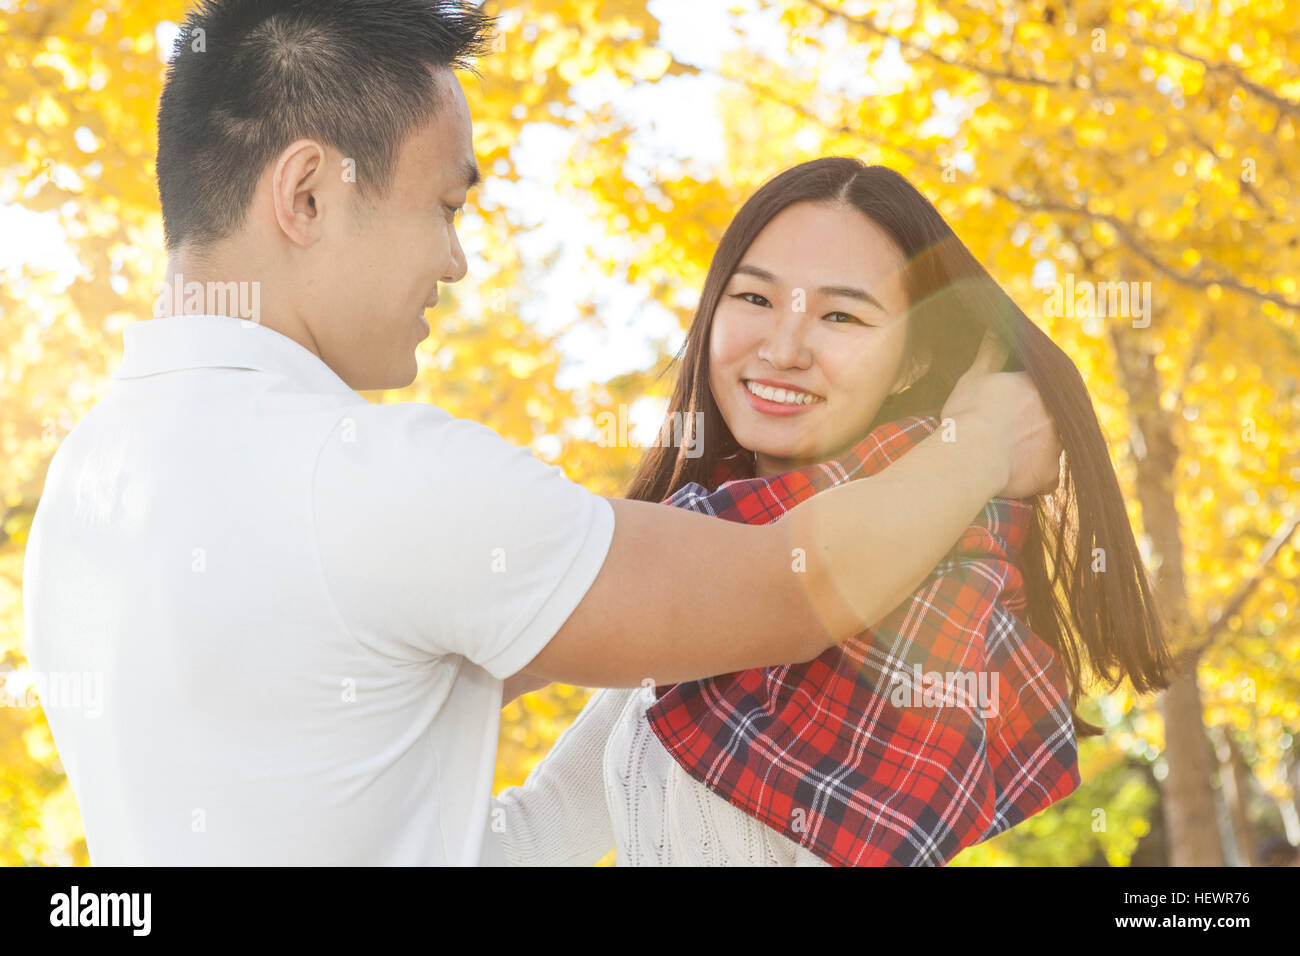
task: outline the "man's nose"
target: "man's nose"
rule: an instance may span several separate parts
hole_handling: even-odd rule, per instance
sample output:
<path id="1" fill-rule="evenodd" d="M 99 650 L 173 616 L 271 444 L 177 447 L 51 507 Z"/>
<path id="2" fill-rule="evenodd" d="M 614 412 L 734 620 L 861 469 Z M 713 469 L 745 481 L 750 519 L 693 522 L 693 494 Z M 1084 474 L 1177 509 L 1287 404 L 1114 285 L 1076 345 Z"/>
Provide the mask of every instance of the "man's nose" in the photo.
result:
<path id="1" fill-rule="evenodd" d="M 467 273 L 467 260 L 454 229 L 451 244 L 451 259 L 448 268 L 441 281 L 447 283 L 453 283 L 462 280 Z"/>

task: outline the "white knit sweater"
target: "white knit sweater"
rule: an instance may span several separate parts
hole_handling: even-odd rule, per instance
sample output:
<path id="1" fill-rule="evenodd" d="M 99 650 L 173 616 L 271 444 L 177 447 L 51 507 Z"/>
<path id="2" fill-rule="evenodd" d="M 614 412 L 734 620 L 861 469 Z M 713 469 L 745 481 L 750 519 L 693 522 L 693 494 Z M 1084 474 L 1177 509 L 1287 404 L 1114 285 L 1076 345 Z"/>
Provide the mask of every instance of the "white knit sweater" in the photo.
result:
<path id="1" fill-rule="evenodd" d="M 522 786 L 510 786 L 492 800 L 482 862 L 486 865 L 538 866 L 593 865 L 615 846 L 618 866 L 825 866 L 826 862 L 737 808 L 686 773 L 661 744 L 644 715 L 655 699 L 653 688 L 599 689 Z"/>

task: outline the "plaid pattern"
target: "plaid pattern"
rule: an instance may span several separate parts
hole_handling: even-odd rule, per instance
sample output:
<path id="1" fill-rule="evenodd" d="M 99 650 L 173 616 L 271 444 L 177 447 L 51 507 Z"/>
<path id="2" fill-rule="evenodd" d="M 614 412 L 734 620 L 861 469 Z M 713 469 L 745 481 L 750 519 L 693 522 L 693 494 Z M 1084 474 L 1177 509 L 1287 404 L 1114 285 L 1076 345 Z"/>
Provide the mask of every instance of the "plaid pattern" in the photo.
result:
<path id="1" fill-rule="evenodd" d="M 647 719 L 664 746 L 686 771 L 732 804 L 834 865 L 943 865 L 964 848 L 996 835 L 1073 792 L 1079 784 L 1076 743 L 1065 676 L 1053 651 L 1026 627 L 1022 576 L 1015 563 L 1033 517 L 1032 504 L 995 497 L 913 595 L 874 627 L 802 664 L 756 669 L 658 688 Z M 738 522 L 766 524 L 817 492 L 881 470 L 939 426 L 935 417 L 915 416 L 880 426 L 842 458 L 763 479 L 739 478 L 744 466 L 735 456 L 720 464 L 712 493 L 695 483 L 684 486 L 664 503 Z"/>

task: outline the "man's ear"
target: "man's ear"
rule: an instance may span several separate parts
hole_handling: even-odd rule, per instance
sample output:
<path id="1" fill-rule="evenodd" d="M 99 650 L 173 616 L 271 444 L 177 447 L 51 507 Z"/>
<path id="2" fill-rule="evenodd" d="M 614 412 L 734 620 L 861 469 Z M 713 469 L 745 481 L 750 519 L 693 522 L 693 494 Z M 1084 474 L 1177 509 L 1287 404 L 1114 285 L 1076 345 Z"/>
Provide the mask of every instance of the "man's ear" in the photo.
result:
<path id="1" fill-rule="evenodd" d="M 279 155 L 272 170 L 271 187 L 275 218 L 282 232 L 292 241 L 300 245 L 310 245 L 320 238 L 322 230 L 322 219 L 327 205 L 333 206 L 337 192 L 329 188 L 335 184 L 326 181 L 328 165 L 325 147 L 314 139 L 301 139 L 291 144 Z"/>

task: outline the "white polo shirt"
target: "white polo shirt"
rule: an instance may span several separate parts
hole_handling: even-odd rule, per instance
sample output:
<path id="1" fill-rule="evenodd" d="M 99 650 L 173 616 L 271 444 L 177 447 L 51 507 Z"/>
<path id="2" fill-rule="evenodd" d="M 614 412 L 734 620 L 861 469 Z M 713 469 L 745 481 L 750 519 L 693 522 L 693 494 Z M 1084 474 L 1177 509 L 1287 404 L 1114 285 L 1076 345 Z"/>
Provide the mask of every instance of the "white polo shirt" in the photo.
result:
<path id="1" fill-rule="evenodd" d="M 503 679 L 527 665 L 569 617 L 600 570 L 613 536 L 612 506 L 487 428 L 426 404 L 369 404 L 308 349 L 266 327 L 224 316 L 177 316 L 127 326 L 124 359 L 108 394 L 67 437 L 53 459 L 27 544 L 23 583 L 29 661 L 35 677 L 66 689 L 71 675 L 102 692 L 43 702 L 57 748 L 78 799 L 93 864 L 477 864 L 490 801 Z"/>

